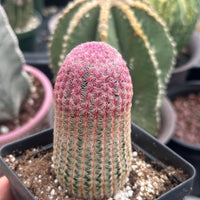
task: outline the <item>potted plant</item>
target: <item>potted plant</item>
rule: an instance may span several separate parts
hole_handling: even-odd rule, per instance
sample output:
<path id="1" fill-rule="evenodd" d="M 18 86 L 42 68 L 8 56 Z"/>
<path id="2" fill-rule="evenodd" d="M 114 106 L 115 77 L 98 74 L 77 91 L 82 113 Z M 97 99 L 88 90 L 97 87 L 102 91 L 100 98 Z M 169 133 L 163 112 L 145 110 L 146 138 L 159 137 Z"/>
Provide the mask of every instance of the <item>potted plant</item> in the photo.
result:
<path id="1" fill-rule="evenodd" d="M 200 96 L 200 81 L 195 81 L 193 82 L 188 82 L 182 85 L 177 86 L 170 89 L 168 93 L 169 97 L 173 103 L 173 105 L 177 114 L 177 119 L 175 132 L 173 137 L 169 144 L 170 147 L 190 162 L 196 167 L 197 173 L 194 184 L 194 188 L 192 194 L 200 196 L 199 188 L 200 186 L 200 172 L 199 168 L 200 158 L 200 138 L 199 131 L 200 103 L 199 104 Z"/>
<path id="2" fill-rule="evenodd" d="M 185 0 L 181 1 L 163 0 L 148 0 L 154 8 L 158 13 L 166 22 L 169 29 L 170 33 L 174 39 L 177 45 L 176 49 L 178 52 L 177 61 L 171 77 L 170 82 L 171 87 L 176 84 L 181 84 L 186 81 L 189 69 L 199 65 L 200 61 L 199 53 L 200 51 L 200 37 L 199 33 L 195 30 L 195 26 L 197 22 L 199 15 L 200 8 L 200 4 L 199 0 L 193 0 L 189 1 Z"/>
<path id="3" fill-rule="evenodd" d="M 11 26 L 15 32 L 19 41 L 19 45 L 22 51 L 34 51 L 35 48 L 36 38 L 37 33 L 42 22 L 42 18 L 40 14 L 36 11 L 34 9 L 34 1 L 32 0 L 5 0 L 3 4 L 9 20 L 9 22 Z"/>
<path id="4" fill-rule="evenodd" d="M 168 199 L 180 200 L 191 191 L 192 180 L 195 174 L 194 168 L 155 139 L 136 126 L 131 124 L 131 114 L 132 96 L 133 94 L 131 76 L 125 62 L 117 51 L 108 44 L 101 42 L 89 42 L 80 45 L 73 49 L 67 56 L 57 76 L 54 89 L 55 105 L 55 122 L 54 130 L 51 129 L 17 142 L 11 144 L 2 148 L 0 152 L 1 168 L 10 181 L 11 188 L 13 195 L 16 200 L 21 199 L 66 199 L 78 198 L 83 199 L 113 199 L 128 199 L 134 195 L 136 199 L 142 198 L 157 199 L 161 200 Z M 40 164 L 31 159 L 29 153 L 27 162 L 33 165 L 36 170 L 32 170 L 24 180 L 24 184 L 19 179 L 6 164 L 10 160 L 6 155 L 16 151 L 19 157 L 25 149 L 42 147 L 33 151 L 33 157 L 39 157 L 40 161 L 45 160 L 49 162 L 44 165 L 44 174 L 48 173 L 46 181 L 49 183 L 51 178 L 55 173 L 56 179 L 52 182 L 60 185 L 43 190 L 38 184 L 47 185 L 42 182 L 43 174 L 42 170 L 38 170 Z M 136 157 L 143 151 L 145 156 L 154 162 L 148 165 L 141 160 L 137 162 Z M 171 175 L 174 177 L 173 181 L 177 183 L 170 191 L 166 190 L 166 186 L 171 184 L 168 179 Z M 23 169 L 18 175 L 22 178 L 25 172 L 29 167 L 13 167 L 13 169 Z M 46 159 L 48 149 L 52 148 L 52 139 L 53 141 L 53 158 L 49 157 Z M 156 169 L 153 165 L 158 167 L 160 172 L 164 170 L 166 175 L 157 176 Z M 36 181 L 35 184 L 26 179 L 32 175 Z M 33 195 L 24 185 L 36 188 L 32 190 Z M 125 185 L 128 192 L 119 191 Z M 133 195 L 132 186 L 139 189 Z M 131 135 L 131 129 L 134 149 L 132 153 Z M 141 170 L 145 164 L 147 168 L 145 173 Z M 39 177 L 31 172 L 39 172 Z M 158 191 L 161 187 L 165 189 L 162 192 Z M 150 168 L 155 171 L 150 175 Z M 38 150 L 42 152 L 42 157 L 40 157 Z M 60 193 L 64 194 L 64 198 L 59 196 Z M 16 160 L 14 157 L 10 156 L 11 160 Z M 130 180 L 128 185 L 127 180 L 128 176 Z M 51 172 L 50 166 L 52 166 L 53 171 Z M 162 182 L 157 182 L 159 178 Z M 132 170 L 132 175 L 129 176 Z M 153 181 L 151 185 L 151 178 Z"/>
<path id="5" fill-rule="evenodd" d="M 52 105 L 53 101 L 52 88 L 50 81 L 48 79 L 43 73 L 31 66 L 25 65 L 23 56 L 19 48 L 16 37 L 10 26 L 6 15 L 2 7 L 0 5 L 0 24 L 1 28 L 0 33 L 1 46 L 0 55 L 1 62 L 0 69 L 0 77 L 1 75 L 0 85 L 0 147 L 4 144 L 23 137 L 27 135 L 32 134 L 36 132 L 45 128 L 50 127 L 50 120 L 48 120 L 48 114 L 50 117 L 50 112 Z M 23 113 L 20 111 L 22 107 L 24 108 Z M 35 93 L 39 91 L 42 93 Z M 26 109 L 23 105 L 27 106 Z M 35 112 L 34 109 L 38 109 Z M 37 103 L 39 105 L 34 105 Z M 37 95 L 44 95 L 40 96 Z"/>
<path id="6" fill-rule="evenodd" d="M 133 1 L 129 2 L 119 0 L 110 2 L 95 1 L 74 1 L 68 4 L 63 13 L 59 19 L 50 43 L 50 61 L 53 72 L 56 76 L 60 66 L 64 59 L 66 54 L 75 46 L 83 42 L 95 40 L 105 42 L 118 49 L 127 63 L 132 77 L 134 88 L 133 106 L 134 110 L 132 116 L 132 121 L 156 137 L 160 124 L 160 109 L 162 105 L 165 94 L 166 84 L 168 80 L 174 63 L 175 53 L 175 44 L 169 34 L 166 25 L 158 15 L 144 2 Z"/>

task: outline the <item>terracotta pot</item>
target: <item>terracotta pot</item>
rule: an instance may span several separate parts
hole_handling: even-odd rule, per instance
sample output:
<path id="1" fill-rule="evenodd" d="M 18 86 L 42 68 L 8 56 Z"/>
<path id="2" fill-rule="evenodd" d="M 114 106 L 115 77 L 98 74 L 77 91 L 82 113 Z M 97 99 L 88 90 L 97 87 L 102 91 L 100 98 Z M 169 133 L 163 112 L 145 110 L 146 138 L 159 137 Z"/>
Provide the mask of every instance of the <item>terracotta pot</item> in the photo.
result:
<path id="1" fill-rule="evenodd" d="M 24 68 L 26 71 L 34 75 L 41 83 L 44 88 L 45 93 L 44 95 L 44 99 L 40 109 L 36 114 L 34 118 L 33 118 L 25 124 L 17 129 L 10 132 L 4 135 L 0 135 L 0 146 L 13 141 L 35 133 L 42 129 L 42 127 L 50 127 L 52 126 L 51 117 L 53 105 L 53 91 L 52 86 L 48 78 L 39 70 L 31 66 L 25 64 Z"/>
<path id="2" fill-rule="evenodd" d="M 184 64 L 180 66 L 179 66 L 173 70 L 169 84 L 169 85 L 180 84 L 184 83 L 186 81 L 189 70 L 198 66 L 200 66 L 200 33 L 196 32 L 195 31 L 192 35 L 187 47 L 190 55 L 190 59 Z"/>

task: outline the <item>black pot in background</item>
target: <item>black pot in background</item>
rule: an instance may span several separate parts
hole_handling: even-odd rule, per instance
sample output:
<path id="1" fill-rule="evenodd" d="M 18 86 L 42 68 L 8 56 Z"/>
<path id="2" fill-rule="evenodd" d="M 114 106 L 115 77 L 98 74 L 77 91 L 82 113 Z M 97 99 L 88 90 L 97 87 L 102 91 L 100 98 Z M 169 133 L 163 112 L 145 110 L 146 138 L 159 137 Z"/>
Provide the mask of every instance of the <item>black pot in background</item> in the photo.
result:
<path id="1" fill-rule="evenodd" d="M 189 70 L 186 78 L 186 81 L 200 81 L 200 64 L 199 66 L 195 66 L 191 69 Z"/>
<path id="2" fill-rule="evenodd" d="M 193 165 L 196 169 L 197 173 L 197 175 L 194 181 L 193 189 L 191 194 L 195 195 L 200 197 L 200 146 L 196 146 L 185 142 L 180 140 L 174 136 L 170 142 L 169 141 L 168 146 L 184 158 L 188 161 L 193 164 Z M 178 96 L 185 96 L 189 94 L 190 93 L 195 93 L 200 92 L 200 81 L 197 81 L 193 82 L 189 82 L 175 87 L 175 86 L 168 91 L 168 96 L 172 101 Z"/>
<path id="3" fill-rule="evenodd" d="M 45 0 L 45 6 L 56 6 L 61 7 L 66 6 L 68 2 L 73 1 L 71 0 Z"/>
<path id="4" fill-rule="evenodd" d="M 187 80 L 188 76 L 188 71 L 193 68 L 197 66 L 200 66 L 200 33 L 196 32 L 194 32 L 191 37 L 191 38 L 187 47 L 188 49 L 188 54 L 187 56 L 189 60 L 185 63 L 178 66 L 173 70 L 170 81 L 169 82 L 169 87 L 179 84 L 182 84 Z"/>
<path id="5" fill-rule="evenodd" d="M 160 196 L 157 200 L 180 200 L 186 195 L 190 193 L 192 187 L 192 183 L 195 175 L 195 170 L 191 164 L 190 164 L 164 145 L 162 144 L 152 136 L 140 128 L 133 124 L 132 125 L 132 135 L 133 146 L 140 149 L 146 156 L 152 160 L 156 161 L 162 168 L 170 165 L 183 170 L 184 172 L 188 174 L 188 179 L 166 193 Z M 34 135 L 15 142 L 9 144 L 4 146 L 0 150 L 0 166 L 3 172 L 8 178 L 10 182 L 12 192 L 15 200 L 36 200 L 31 193 L 24 185 L 19 178 L 8 166 L 4 160 L 3 157 L 14 152 L 18 157 L 26 150 L 31 148 L 42 147 L 47 149 L 52 148 L 53 134 L 53 128 L 48 130 L 44 131 Z M 16 150 L 22 153 L 16 153 Z"/>

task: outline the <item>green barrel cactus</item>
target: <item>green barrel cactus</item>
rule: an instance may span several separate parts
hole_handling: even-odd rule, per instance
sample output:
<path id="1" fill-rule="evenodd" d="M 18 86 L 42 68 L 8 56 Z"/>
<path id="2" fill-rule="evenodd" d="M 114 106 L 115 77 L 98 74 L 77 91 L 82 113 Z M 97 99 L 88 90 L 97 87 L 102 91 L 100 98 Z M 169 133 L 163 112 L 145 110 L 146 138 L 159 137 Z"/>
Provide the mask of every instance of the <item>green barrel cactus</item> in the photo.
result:
<path id="1" fill-rule="evenodd" d="M 123 186 L 126 181 L 130 171 L 132 154 L 131 145 L 131 110 L 133 90 L 130 74 L 125 62 L 117 51 L 108 44 L 101 42 L 89 42 L 76 46 L 67 56 L 58 74 L 55 84 L 54 92 L 55 98 L 54 146 L 53 155 L 54 166 L 57 178 L 62 186 L 66 188 L 70 195 L 87 199 L 101 199 L 111 197 Z"/>
<path id="2" fill-rule="evenodd" d="M 134 95 L 132 103 L 135 113 L 131 115 L 134 122 L 153 135 L 156 135 L 159 127 L 159 110 L 161 106 L 165 92 L 166 84 L 169 78 L 171 70 L 174 64 L 175 50 L 175 44 L 169 34 L 166 25 L 156 13 L 147 3 L 135 0 L 76 0 L 69 4 L 64 10 L 62 15 L 59 19 L 50 44 L 50 51 L 51 67 L 56 75 L 66 55 L 78 44 L 89 41 L 102 41 L 108 43 L 119 51 L 126 62 L 132 78 L 134 87 Z"/>
<path id="3" fill-rule="evenodd" d="M 169 30 L 174 39 L 177 44 L 177 49 L 179 53 L 180 53 L 184 45 L 186 45 L 191 35 L 195 28 L 195 25 L 199 16 L 200 8 L 200 1 L 198 0 L 149 0 L 152 4 L 155 9 L 158 13 L 166 22 L 169 28 Z"/>
<path id="4" fill-rule="evenodd" d="M 25 62 L 23 55 L 19 48 L 17 39 L 10 25 L 9 24 L 8 19 L 4 10 L 0 4 L 0 122 L 12 119 L 18 116 L 19 110 L 21 105 L 29 94 L 31 89 L 30 88 L 30 84 L 27 75 L 23 69 L 23 66 Z"/>

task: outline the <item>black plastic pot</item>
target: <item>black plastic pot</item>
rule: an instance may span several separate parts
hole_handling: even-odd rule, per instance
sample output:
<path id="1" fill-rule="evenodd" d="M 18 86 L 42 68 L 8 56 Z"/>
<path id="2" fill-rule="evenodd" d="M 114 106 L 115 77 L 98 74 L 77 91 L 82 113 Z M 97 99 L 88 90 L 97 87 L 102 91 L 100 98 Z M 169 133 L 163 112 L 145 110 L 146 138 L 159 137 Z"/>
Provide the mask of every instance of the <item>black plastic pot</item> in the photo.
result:
<path id="1" fill-rule="evenodd" d="M 194 181 L 194 184 L 192 192 L 193 195 L 200 196 L 200 146 L 199 146 L 185 142 L 179 139 L 174 136 L 170 142 L 169 142 L 168 146 L 184 158 L 191 163 L 192 163 L 195 168 L 196 168 L 197 174 Z M 179 86 L 171 88 L 168 92 L 168 94 L 169 98 L 173 101 L 176 97 L 181 96 L 185 96 L 191 93 L 195 93 L 200 92 L 200 81 L 196 81 L 194 82 L 189 82 Z M 185 133 L 188 134 L 190 133 Z"/>
<path id="2" fill-rule="evenodd" d="M 191 69 L 190 69 L 188 73 L 187 78 L 186 80 L 189 81 L 200 81 L 200 63 L 199 66 L 195 66 Z"/>
<path id="3" fill-rule="evenodd" d="M 62 1 L 54 0 L 45 0 L 45 6 L 57 6 L 61 7 L 65 6 L 71 1 L 73 0 L 60 0 Z"/>
<path id="4" fill-rule="evenodd" d="M 188 52 L 186 56 L 188 59 L 185 63 L 178 66 L 173 70 L 169 84 L 169 86 L 173 86 L 178 84 L 182 84 L 187 81 L 188 77 L 189 70 L 197 66 L 200 66 L 200 33 L 196 32 L 195 31 L 192 35 L 187 47 L 188 48 Z"/>
<path id="5" fill-rule="evenodd" d="M 192 183 L 195 176 L 195 170 L 191 164 L 190 164 L 175 153 L 157 140 L 152 136 L 144 131 L 136 125 L 132 124 L 132 137 L 133 145 L 141 150 L 148 157 L 152 160 L 157 161 L 160 166 L 163 167 L 170 165 L 175 166 L 173 167 L 181 169 L 188 175 L 188 179 L 177 186 L 171 190 L 156 199 L 159 200 L 180 200 L 186 195 L 190 193 L 192 187 Z M 53 134 L 53 128 L 48 130 L 44 131 L 24 139 L 6 145 L 0 149 L 0 166 L 3 172 L 8 178 L 10 182 L 12 192 L 15 200 L 35 200 L 34 196 L 30 192 L 24 185 L 16 174 L 10 169 L 6 163 L 3 158 L 7 155 L 15 152 L 15 155 L 19 157 L 26 150 L 32 148 L 43 146 L 45 148 L 52 148 Z M 16 153 L 16 149 L 20 153 Z"/>

